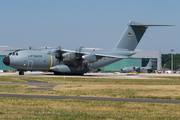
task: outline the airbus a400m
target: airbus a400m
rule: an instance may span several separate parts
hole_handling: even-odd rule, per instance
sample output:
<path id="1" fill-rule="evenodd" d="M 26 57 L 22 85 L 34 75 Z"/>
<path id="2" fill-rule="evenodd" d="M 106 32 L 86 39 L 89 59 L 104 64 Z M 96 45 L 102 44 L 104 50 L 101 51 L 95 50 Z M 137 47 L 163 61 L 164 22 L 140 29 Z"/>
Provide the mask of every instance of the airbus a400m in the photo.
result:
<path id="1" fill-rule="evenodd" d="M 136 53 L 137 52 L 133 52 L 140 41 L 147 28 L 150 26 L 165 26 L 163 25 L 146 25 L 142 24 L 132 21 L 130 21 L 124 33 L 113 50 L 106 50 L 90 49 L 93 51 L 87 51 L 80 47 L 78 51 L 74 50 L 70 50 L 62 49 L 59 47 L 56 49 L 20 49 L 10 53 L 3 59 L 3 63 L 6 65 L 16 69 L 19 71 L 19 75 L 24 75 L 24 71 L 38 70 L 39 71 L 51 71 L 55 73 L 53 74 L 77 74 L 82 75 L 87 72 L 100 68 L 118 61 L 122 59 L 127 58 Z"/>

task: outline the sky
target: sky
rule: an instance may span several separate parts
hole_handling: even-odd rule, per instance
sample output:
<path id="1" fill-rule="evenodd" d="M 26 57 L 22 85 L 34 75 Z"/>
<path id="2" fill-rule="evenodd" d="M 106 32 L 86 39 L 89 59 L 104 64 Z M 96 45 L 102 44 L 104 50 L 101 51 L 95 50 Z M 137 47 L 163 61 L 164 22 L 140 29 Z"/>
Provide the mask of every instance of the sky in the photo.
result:
<path id="1" fill-rule="evenodd" d="M 175 50 L 174 53 L 180 53 L 180 40 L 179 36 L 180 28 L 180 17 L 179 13 L 180 9 L 180 1 L 176 0 L 106 0 L 0 0 L 0 46 L 30 47 L 56 47 L 60 46 L 65 49 L 77 49 L 81 45 L 88 48 L 98 48 L 113 49 L 119 40 L 121 36 L 125 30 L 129 21 L 135 21 L 144 24 L 151 24 L 172 25 L 176 25 L 169 27 L 149 27 L 144 35 L 141 40 L 136 49 L 143 50 L 161 51 L 164 55 L 170 53 L 172 47 Z"/>

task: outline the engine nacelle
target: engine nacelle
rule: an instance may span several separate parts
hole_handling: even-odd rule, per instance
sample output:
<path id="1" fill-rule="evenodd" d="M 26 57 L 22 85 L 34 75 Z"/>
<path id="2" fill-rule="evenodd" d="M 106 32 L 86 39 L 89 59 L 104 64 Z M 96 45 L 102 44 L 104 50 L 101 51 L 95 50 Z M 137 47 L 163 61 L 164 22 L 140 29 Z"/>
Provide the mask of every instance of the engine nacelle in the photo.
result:
<path id="1" fill-rule="evenodd" d="M 97 61 L 97 59 L 95 55 L 96 54 L 90 54 L 86 55 L 82 56 L 82 57 L 84 61 L 84 62 L 88 63 L 92 63 Z"/>
<path id="2" fill-rule="evenodd" d="M 140 67 L 135 67 L 135 71 L 139 73 L 141 72 L 141 71 Z"/>
<path id="3" fill-rule="evenodd" d="M 76 57 L 76 54 L 73 52 L 70 52 L 62 54 L 63 58 L 63 61 L 74 61 Z"/>
<path id="4" fill-rule="evenodd" d="M 52 70 L 57 72 L 66 73 L 70 72 L 70 70 L 68 66 L 64 65 L 55 65 L 57 66 L 53 66 L 52 69 Z"/>

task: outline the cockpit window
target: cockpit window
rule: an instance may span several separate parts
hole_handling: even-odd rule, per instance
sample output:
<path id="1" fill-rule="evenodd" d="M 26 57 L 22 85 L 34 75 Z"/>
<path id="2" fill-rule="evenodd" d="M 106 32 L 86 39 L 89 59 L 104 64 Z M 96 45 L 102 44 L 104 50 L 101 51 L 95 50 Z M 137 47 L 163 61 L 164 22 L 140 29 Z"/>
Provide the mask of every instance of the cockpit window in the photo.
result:
<path id="1" fill-rule="evenodd" d="M 9 56 L 13 53 L 9 53 L 8 56 Z"/>
<path id="2" fill-rule="evenodd" d="M 18 56 L 18 52 L 10 52 L 7 56 L 15 55 Z"/>

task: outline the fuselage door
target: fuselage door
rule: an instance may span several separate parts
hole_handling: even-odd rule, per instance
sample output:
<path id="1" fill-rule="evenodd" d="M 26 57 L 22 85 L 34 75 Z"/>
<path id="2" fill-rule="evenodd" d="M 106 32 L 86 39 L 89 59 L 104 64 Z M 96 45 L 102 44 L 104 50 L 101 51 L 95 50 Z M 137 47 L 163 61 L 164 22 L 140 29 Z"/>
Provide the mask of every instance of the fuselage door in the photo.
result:
<path id="1" fill-rule="evenodd" d="M 30 70 L 32 69 L 33 65 L 33 61 L 31 60 L 29 60 L 28 63 L 27 69 Z"/>

